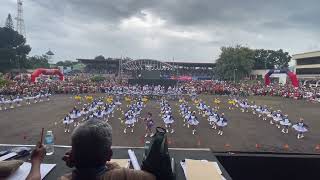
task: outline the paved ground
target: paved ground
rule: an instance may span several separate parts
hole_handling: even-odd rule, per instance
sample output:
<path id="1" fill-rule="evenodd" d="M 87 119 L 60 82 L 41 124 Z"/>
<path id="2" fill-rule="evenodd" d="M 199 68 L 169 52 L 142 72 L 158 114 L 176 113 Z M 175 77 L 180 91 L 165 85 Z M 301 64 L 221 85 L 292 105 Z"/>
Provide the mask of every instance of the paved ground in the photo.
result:
<path id="1" fill-rule="evenodd" d="M 223 136 L 219 136 L 216 131 L 209 128 L 208 123 L 205 118 L 199 116 L 200 122 L 197 135 L 192 135 L 192 131 L 182 126 L 182 120 L 178 112 L 177 101 L 170 101 L 171 106 L 174 108 L 174 115 L 176 119 L 175 127 L 176 131 L 173 135 L 169 134 L 168 139 L 170 147 L 202 148 L 211 148 L 216 151 L 234 150 L 235 151 L 271 151 L 292 152 L 315 153 L 320 153 L 320 150 L 315 149 L 316 145 L 320 143 L 320 104 L 314 104 L 309 102 L 273 97 L 250 97 L 249 100 L 253 100 L 258 103 L 270 105 L 277 109 L 279 108 L 289 115 L 294 122 L 301 116 L 305 118 L 306 122 L 311 128 L 309 133 L 307 133 L 305 138 L 297 141 L 295 133 L 291 128 L 289 134 L 282 134 L 279 129 L 260 119 L 255 115 L 248 113 L 243 113 L 238 110 L 227 110 L 227 97 L 220 96 L 222 102 L 220 111 L 225 113 L 229 121 L 228 125 Z M 48 130 L 53 130 L 56 137 L 55 144 L 70 145 L 70 135 L 63 132 L 62 119 L 67 112 L 71 110 L 75 103 L 71 96 L 63 95 L 58 95 L 53 97 L 52 101 L 24 106 L 14 109 L 0 112 L 0 144 L 34 144 L 39 138 L 40 131 L 43 126 Z M 117 118 L 122 114 L 118 111 L 110 122 L 113 128 L 113 145 L 118 146 L 143 146 L 144 138 L 144 125 L 140 122 L 136 125 L 134 133 L 123 134 L 123 126 Z M 160 111 L 160 106 L 158 101 L 150 101 L 142 113 L 143 117 L 149 111 L 153 113 L 157 126 L 164 125 L 158 115 Z M 213 105 L 214 96 L 201 96 L 209 105 Z M 191 109 L 196 110 L 195 105 Z M 255 145 L 258 144 L 258 149 Z M 125 103 L 123 107 L 125 110 Z"/>

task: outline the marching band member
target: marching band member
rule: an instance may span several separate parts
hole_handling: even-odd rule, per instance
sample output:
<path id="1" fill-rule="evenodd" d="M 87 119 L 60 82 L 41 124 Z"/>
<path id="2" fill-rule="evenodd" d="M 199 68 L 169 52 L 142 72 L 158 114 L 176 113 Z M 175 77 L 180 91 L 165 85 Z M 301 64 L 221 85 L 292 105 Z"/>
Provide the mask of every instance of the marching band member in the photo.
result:
<path id="1" fill-rule="evenodd" d="M 172 115 L 170 111 L 169 113 L 168 113 L 163 116 L 163 121 L 164 121 L 167 133 L 168 133 L 170 129 L 171 127 L 171 134 L 174 133 L 174 129 L 173 129 L 172 125 L 174 122 L 173 116 Z"/>
<path id="2" fill-rule="evenodd" d="M 219 98 L 215 98 L 214 101 L 214 102 L 216 105 L 217 109 L 219 109 L 219 106 L 221 102 Z"/>
<path id="3" fill-rule="evenodd" d="M 28 94 L 23 98 L 26 100 L 26 104 L 29 105 L 31 104 L 30 100 L 33 98 Z"/>
<path id="4" fill-rule="evenodd" d="M 185 114 L 184 118 L 184 122 L 183 126 L 185 126 L 187 124 L 188 129 L 190 126 L 189 122 L 191 119 L 192 112 L 188 109 L 187 108 L 187 112 Z"/>
<path id="5" fill-rule="evenodd" d="M 277 128 L 280 128 L 280 122 L 283 118 L 283 116 L 281 112 L 281 110 L 278 110 L 274 116 L 273 119 Z"/>
<path id="6" fill-rule="evenodd" d="M 282 120 L 281 119 L 280 123 L 283 127 L 281 132 L 284 133 L 288 133 L 289 129 L 289 126 L 291 126 L 291 123 L 289 119 L 288 120 L 288 115 L 286 114 Z"/>
<path id="7" fill-rule="evenodd" d="M 233 110 L 235 107 L 236 103 L 235 99 L 229 99 L 228 101 L 229 107 L 228 108 L 229 110 Z"/>
<path id="8" fill-rule="evenodd" d="M 38 94 L 36 93 L 35 92 L 34 96 L 33 100 L 34 98 L 34 103 L 37 103 L 39 100 L 41 95 L 40 94 L 39 92 Z"/>
<path id="9" fill-rule="evenodd" d="M 71 120 L 72 118 L 72 122 L 74 122 L 74 126 L 78 125 L 77 124 L 77 111 L 76 107 L 74 107 L 71 112 L 70 115 Z"/>
<path id="10" fill-rule="evenodd" d="M 300 118 L 299 122 L 298 122 L 291 127 L 298 132 L 297 137 L 297 139 L 300 139 L 304 137 L 304 133 L 307 132 L 309 127 L 304 123 L 304 119 L 302 118 Z"/>
<path id="11" fill-rule="evenodd" d="M 132 110 L 130 110 L 126 113 L 125 118 L 125 122 L 126 126 L 124 130 L 124 134 L 126 134 L 127 130 L 127 129 L 131 129 L 131 133 L 133 133 L 134 129 L 133 129 L 134 127 L 135 119 L 133 115 Z"/>
<path id="12" fill-rule="evenodd" d="M 208 120 L 209 118 L 209 125 L 213 126 L 210 128 L 215 129 L 217 128 L 216 123 L 218 122 L 219 116 L 217 112 L 217 110 L 213 109 L 212 110 L 211 115 L 210 113 Z"/>
<path id="13" fill-rule="evenodd" d="M 81 104 L 81 99 L 82 99 L 80 95 L 77 95 L 73 98 L 75 99 L 77 104 Z"/>
<path id="14" fill-rule="evenodd" d="M 13 109 L 14 107 L 14 99 L 12 95 L 8 98 L 10 99 L 7 101 L 9 105 L 9 108 Z"/>
<path id="15" fill-rule="evenodd" d="M 6 108 L 5 105 L 5 101 L 6 101 L 3 95 L 0 95 L 0 111 L 3 110 L 7 109 Z"/>
<path id="16" fill-rule="evenodd" d="M 254 110 L 258 113 L 258 117 L 261 117 L 262 115 L 262 110 L 263 112 L 262 106 L 256 106 L 258 107 Z M 254 114 L 255 114 L 255 113 L 254 112 Z"/>
<path id="17" fill-rule="evenodd" d="M 266 105 L 262 108 L 261 115 L 262 113 L 262 118 L 265 122 L 266 121 L 269 114 L 271 113 L 268 109 Z"/>
<path id="18" fill-rule="evenodd" d="M 104 115 L 100 107 L 97 111 L 97 112 L 94 113 L 95 117 L 96 117 L 100 120 L 102 120 Z"/>
<path id="19" fill-rule="evenodd" d="M 22 100 L 24 100 L 19 96 L 21 95 L 17 95 L 15 99 L 12 101 L 15 102 L 17 107 L 20 107 L 21 105 Z"/>
<path id="20" fill-rule="evenodd" d="M 226 125 L 227 127 L 227 120 L 224 115 L 224 113 L 222 113 L 217 123 L 218 129 L 218 133 L 219 135 L 223 135 L 223 129 Z"/>
<path id="21" fill-rule="evenodd" d="M 189 121 L 188 122 L 189 124 L 192 128 L 193 129 L 192 132 L 193 136 L 196 132 L 196 129 L 199 123 L 199 122 L 196 116 L 196 112 L 194 111 L 190 117 Z"/>
<path id="22" fill-rule="evenodd" d="M 80 113 L 81 113 L 81 116 L 83 116 L 82 122 L 83 121 L 87 119 L 87 116 L 89 112 L 87 108 L 88 107 L 84 107 Z"/>
<path id="23" fill-rule="evenodd" d="M 152 118 L 152 113 L 148 112 L 148 115 L 146 119 L 145 117 L 146 131 L 145 137 L 150 136 L 148 137 L 152 137 L 153 136 L 152 129 L 154 125 L 154 122 Z"/>
<path id="24" fill-rule="evenodd" d="M 118 94 L 116 97 L 116 100 L 115 104 L 117 108 L 115 109 L 117 110 L 121 110 L 121 105 L 122 103 L 120 101 L 120 97 Z"/>
<path id="25" fill-rule="evenodd" d="M 69 134 L 70 130 L 70 125 L 73 121 L 70 116 L 71 113 L 68 114 L 68 115 L 64 117 L 63 121 L 64 127 L 64 132 L 68 132 Z"/>
<path id="26" fill-rule="evenodd" d="M 50 94 L 49 91 L 45 94 L 45 96 L 47 99 L 47 101 L 50 101 L 51 92 Z"/>
<path id="27" fill-rule="evenodd" d="M 251 106 L 250 106 L 252 110 L 252 113 L 255 114 L 256 114 L 257 111 L 256 111 L 258 107 L 253 100 L 251 103 Z M 260 108 L 261 108 L 261 107 L 260 106 Z"/>

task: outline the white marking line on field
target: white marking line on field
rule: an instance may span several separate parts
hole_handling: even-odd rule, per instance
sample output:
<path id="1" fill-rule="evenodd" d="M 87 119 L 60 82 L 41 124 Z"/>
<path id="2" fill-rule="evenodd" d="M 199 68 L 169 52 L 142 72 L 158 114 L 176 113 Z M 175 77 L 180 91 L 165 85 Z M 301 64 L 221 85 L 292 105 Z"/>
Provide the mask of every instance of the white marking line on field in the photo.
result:
<path id="1" fill-rule="evenodd" d="M 183 150 L 194 151 L 210 151 L 210 149 L 208 148 L 168 148 L 171 150 L 178 150 L 185 151 Z M 16 144 L 0 144 L 0 146 L 7 147 L 7 146 L 18 147 L 33 147 L 36 145 L 32 145 Z M 112 146 L 112 149 L 142 149 L 145 147 L 140 147 L 124 146 Z M 63 145 L 54 145 L 54 147 L 63 148 L 71 148 L 71 146 Z"/>

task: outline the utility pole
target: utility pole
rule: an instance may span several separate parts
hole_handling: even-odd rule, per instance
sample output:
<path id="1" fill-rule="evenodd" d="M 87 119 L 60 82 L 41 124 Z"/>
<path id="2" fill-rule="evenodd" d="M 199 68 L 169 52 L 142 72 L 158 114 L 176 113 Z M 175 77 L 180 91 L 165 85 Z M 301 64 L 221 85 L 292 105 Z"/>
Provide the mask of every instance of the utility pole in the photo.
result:
<path id="1" fill-rule="evenodd" d="M 236 67 L 233 72 L 234 72 L 234 83 L 236 82 L 236 73 L 235 72 L 237 71 Z"/>
<path id="2" fill-rule="evenodd" d="M 119 79 L 122 80 L 122 60 L 123 58 L 122 55 L 119 61 L 119 71 L 118 76 L 119 74 Z"/>
<path id="3" fill-rule="evenodd" d="M 15 18 L 17 22 L 16 27 L 16 31 L 21 35 L 25 37 L 23 38 L 26 38 L 26 34 L 24 21 L 23 14 L 23 5 L 22 0 L 17 0 L 17 17 Z"/>
<path id="4" fill-rule="evenodd" d="M 5 27 L 9 28 L 10 29 L 14 30 L 14 27 L 12 19 L 11 14 L 8 14 L 8 16 L 5 23 Z"/>

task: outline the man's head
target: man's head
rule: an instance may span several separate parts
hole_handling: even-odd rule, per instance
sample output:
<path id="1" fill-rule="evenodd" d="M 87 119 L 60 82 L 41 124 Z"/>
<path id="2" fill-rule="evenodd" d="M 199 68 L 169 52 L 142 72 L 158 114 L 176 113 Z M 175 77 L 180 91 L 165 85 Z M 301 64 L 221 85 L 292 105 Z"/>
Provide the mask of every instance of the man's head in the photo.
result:
<path id="1" fill-rule="evenodd" d="M 92 119 L 82 124 L 75 129 L 72 134 L 72 158 L 77 169 L 78 168 L 93 168 L 101 166 L 111 159 L 112 153 L 111 147 L 112 143 L 112 130 L 111 126 L 107 123 L 96 119 Z"/>

